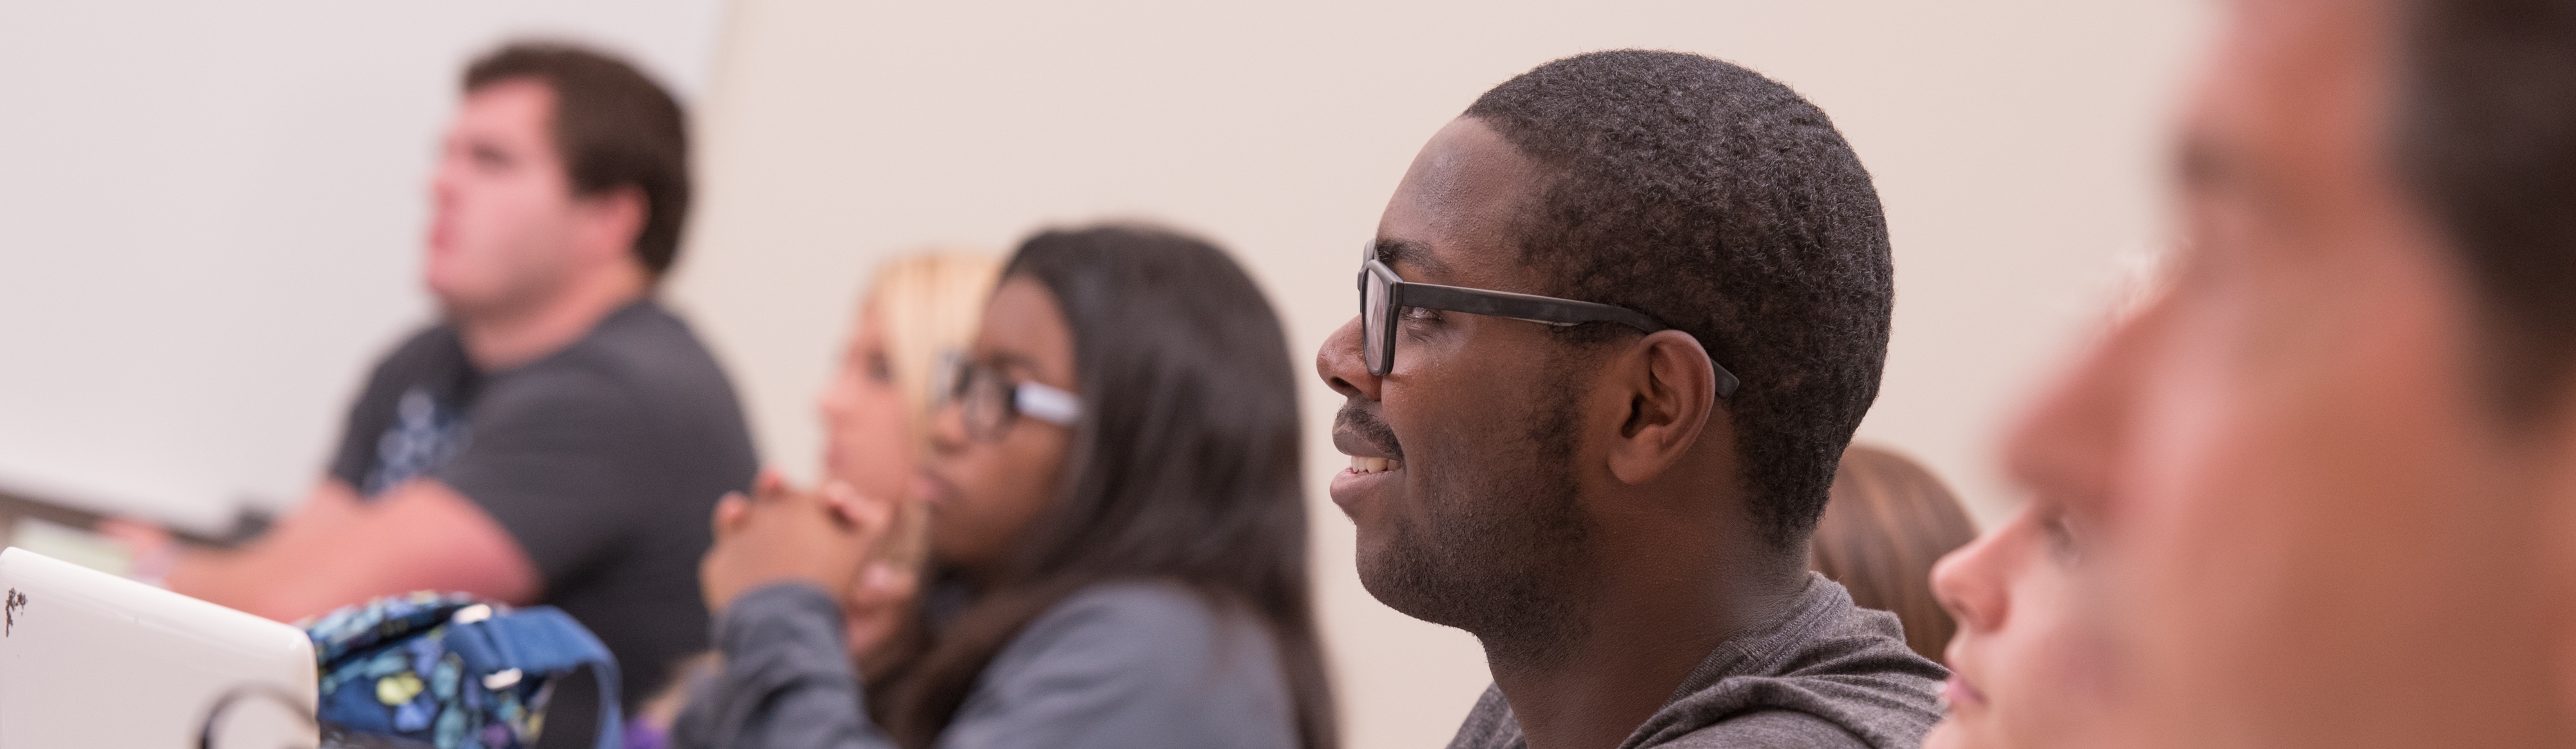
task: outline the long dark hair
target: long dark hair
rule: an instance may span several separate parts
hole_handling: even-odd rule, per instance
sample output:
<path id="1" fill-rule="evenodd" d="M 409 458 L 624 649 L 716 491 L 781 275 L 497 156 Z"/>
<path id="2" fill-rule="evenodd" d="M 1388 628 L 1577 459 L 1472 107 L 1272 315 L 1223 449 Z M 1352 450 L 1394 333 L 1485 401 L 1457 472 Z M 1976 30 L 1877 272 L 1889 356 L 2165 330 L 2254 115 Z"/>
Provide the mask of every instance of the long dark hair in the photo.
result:
<path id="1" fill-rule="evenodd" d="M 989 661 L 1028 623 L 1065 597 L 1095 583 L 1116 579 L 1160 579 L 1184 583 L 1220 610 L 1254 616 L 1276 640 L 1305 749 L 1335 749 L 1339 739 L 1311 603 L 1295 377 L 1281 323 L 1255 284 L 1227 254 L 1208 242 L 1153 227 L 1112 225 L 1041 233 L 1021 244 L 1002 276 L 1035 280 L 1053 291 L 1072 330 L 1083 413 L 1057 497 L 1019 539 L 1004 572 L 944 627 L 916 628 L 888 645 L 894 653 L 870 669 L 871 710 L 903 746 L 924 749 L 946 728 Z"/>

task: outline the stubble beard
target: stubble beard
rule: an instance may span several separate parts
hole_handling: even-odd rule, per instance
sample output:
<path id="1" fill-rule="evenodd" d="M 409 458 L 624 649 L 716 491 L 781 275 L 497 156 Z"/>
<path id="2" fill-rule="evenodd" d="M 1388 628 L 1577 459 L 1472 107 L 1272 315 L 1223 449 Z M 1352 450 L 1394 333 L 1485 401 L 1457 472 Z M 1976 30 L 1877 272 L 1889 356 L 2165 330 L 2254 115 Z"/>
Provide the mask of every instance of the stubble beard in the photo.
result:
<path id="1" fill-rule="evenodd" d="M 1522 437 L 1471 455 L 1482 464 L 1464 471 L 1424 473 L 1420 501 L 1434 520 L 1416 525 L 1395 512 L 1383 548 L 1360 559 L 1362 585 L 1384 604 L 1418 619 L 1464 630 L 1480 638 L 1491 662 L 1538 665 L 1553 661 L 1582 634 L 1584 620 L 1579 616 L 1591 576 L 1588 522 L 1577 506 L 1578 485 L 1573 471 L 1575 400 L 1573 387 L 1543 388 L 1550 396 L 1533 413 Z"/>

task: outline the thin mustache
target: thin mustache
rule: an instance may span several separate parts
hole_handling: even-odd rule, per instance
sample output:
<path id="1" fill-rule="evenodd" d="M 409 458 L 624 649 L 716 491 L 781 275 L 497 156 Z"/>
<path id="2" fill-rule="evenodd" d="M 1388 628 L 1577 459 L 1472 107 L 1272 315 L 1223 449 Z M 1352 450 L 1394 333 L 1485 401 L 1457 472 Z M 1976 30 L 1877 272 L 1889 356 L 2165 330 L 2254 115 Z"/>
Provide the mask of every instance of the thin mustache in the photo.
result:
<path id="1" fill-rule="evenodd" d="M 1355 399 L 1346 402 L 1338 411 L 1336 419 L 1336 431 L 1347 430 L 1386 454 L 1388 458 L 1401 461 L 1403 454 L 1400 445 L 1391 429 L 1372 411 L 1361 407 L 1359 402 Z"/>

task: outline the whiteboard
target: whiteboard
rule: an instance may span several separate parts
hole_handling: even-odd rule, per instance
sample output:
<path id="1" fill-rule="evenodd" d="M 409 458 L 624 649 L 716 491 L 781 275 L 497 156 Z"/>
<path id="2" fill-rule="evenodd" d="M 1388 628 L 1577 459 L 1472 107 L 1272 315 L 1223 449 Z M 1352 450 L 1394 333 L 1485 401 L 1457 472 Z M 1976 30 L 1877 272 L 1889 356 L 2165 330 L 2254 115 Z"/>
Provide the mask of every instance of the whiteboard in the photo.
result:
<path id="1" fill-rule="evenodd" d="M 455 105 L 462 66 L 505 39 L 528 35 L 575 40 L 627 55 L 692 104 L 708 83 L 723 20 L 723 0 L 455 0 L 382 3 L 264 0 L 203 3 L 174 0 L 0 0 L 0 490 L 208 530 L 221 529 L 244 504 L 284 509 L 320 477 L 348 405 L 373 361 L 435 312 L 417 280 L 435 141 Z"/>

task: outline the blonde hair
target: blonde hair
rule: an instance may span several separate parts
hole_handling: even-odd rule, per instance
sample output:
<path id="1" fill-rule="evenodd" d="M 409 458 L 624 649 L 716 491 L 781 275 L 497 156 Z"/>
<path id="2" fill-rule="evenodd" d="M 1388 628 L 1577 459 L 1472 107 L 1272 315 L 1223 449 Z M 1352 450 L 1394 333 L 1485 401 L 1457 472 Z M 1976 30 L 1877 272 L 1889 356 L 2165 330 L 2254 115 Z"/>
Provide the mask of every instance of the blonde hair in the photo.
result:
<path id="1" fill-rule="evenodd" d="M 990 255 L 951 248 L 933 248 L 892 260 L 878 269 L 862 303 L 878 317 L 884 331 L 894 382 L 906 401 L 908 433 L 917 445 L 925 442 L 930 411 L 938 383 L 933 382 L 943 354 L 965 348 L 976 332 L 979 315 L 1000 271 L 1000 261 Z"/>
<path id="2" fill-rule="evenodd" d="M 968 346 L 977 329 L 980 313 L 1001 269 L 1000 260 L 984 253 L 941 247 L 917 251 L 880 265 L 864 296 L 863 313 L 876 315 L 884 335 L 893 382 L 904 398 L 907 436 L 916 447 L 926 447 L 939 368 L 943 355 Z M 928 551 L 926 515 L 915 498 L 903 497 L 875 559 L 916 570 Z"/>

